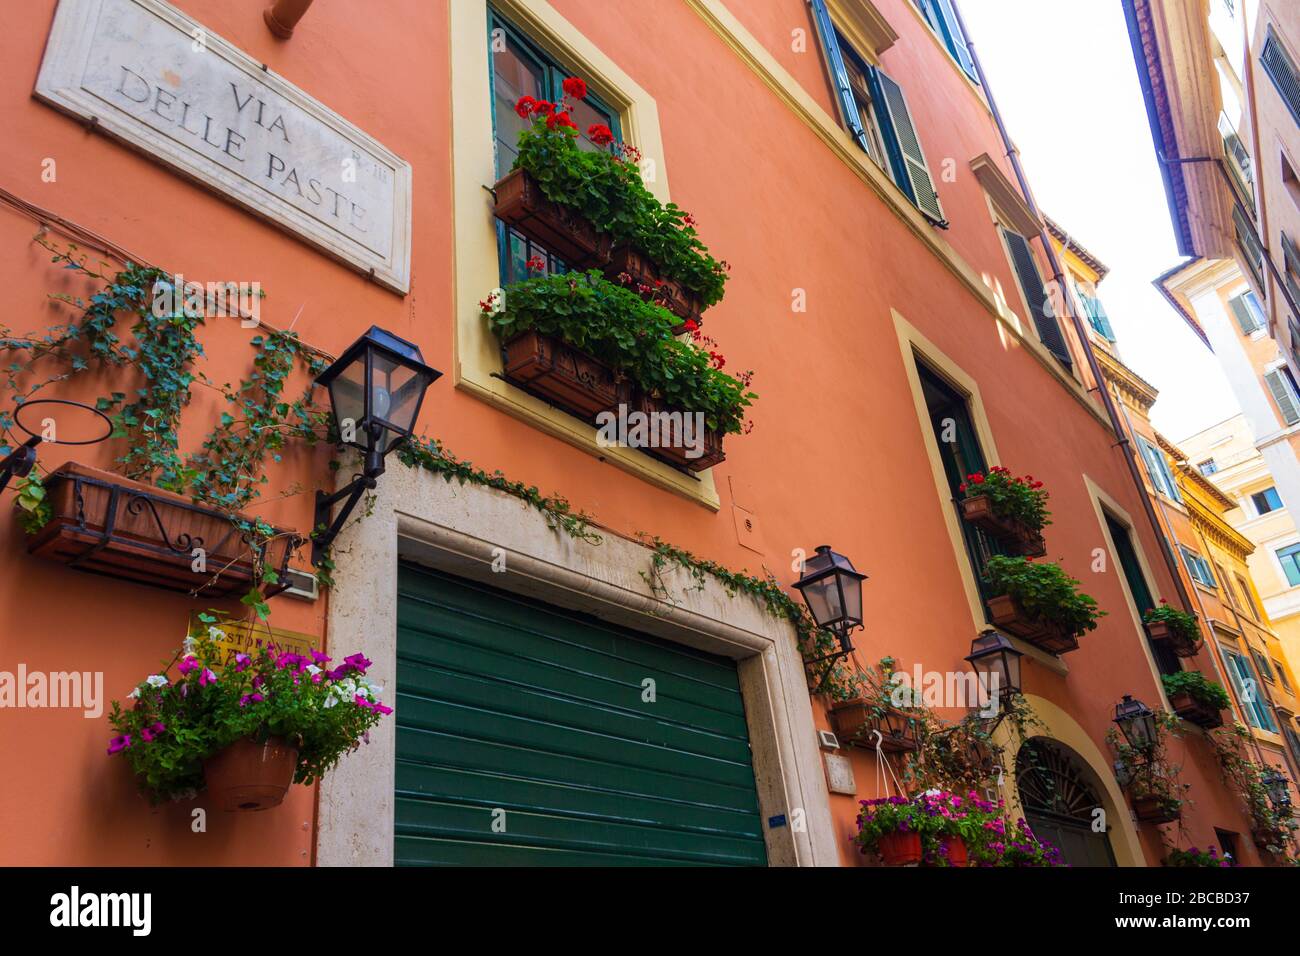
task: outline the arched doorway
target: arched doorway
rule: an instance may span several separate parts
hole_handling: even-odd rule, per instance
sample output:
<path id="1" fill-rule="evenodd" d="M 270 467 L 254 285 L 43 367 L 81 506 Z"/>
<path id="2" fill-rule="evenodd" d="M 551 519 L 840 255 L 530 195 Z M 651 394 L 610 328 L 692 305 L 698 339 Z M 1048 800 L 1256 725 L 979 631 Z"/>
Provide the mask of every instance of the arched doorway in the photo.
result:
<path id="1" fill-rule="evenodd" d="M 1064 862 L 1073 866 L 1117 866 L 1107 832 L 1093 832 L 1094 811 L 1103 805 L 1084 770 L 1084 762 L 1062 744 L 1039 737 L 1029 740 L 1021 747 L 1016 759 L 1016 781 L 1021 804 L 1027 822 L 1037 837 L 1059 847 Z"/>

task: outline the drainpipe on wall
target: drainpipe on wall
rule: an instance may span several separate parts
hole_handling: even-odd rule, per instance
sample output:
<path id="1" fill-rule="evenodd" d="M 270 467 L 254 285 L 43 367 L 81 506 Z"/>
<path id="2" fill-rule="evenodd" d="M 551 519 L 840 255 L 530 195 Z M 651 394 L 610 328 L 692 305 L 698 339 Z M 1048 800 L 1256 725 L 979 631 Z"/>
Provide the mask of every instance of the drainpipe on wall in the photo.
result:
<path id="1" fill-rule="evenodd" d="M 296 25 L 312 4 L 313 0 L 277 0 L 274 4 L 264 10 L 264 19 L 268 27 L 275 36 L 281 39 L 289 39 L 293 34 Z"/>
<path id="2" fill-rule="evenodd" d="M 1076 332 L 1107 415 L 1147 518 L 1155 534 L 1184 610 L 1194 614 L 1192 599 L 1180 575 L 1176 559 L 1164 534 L 1142 479 L 1131 442 L 1119 416 L 1082 320 L 1072 303 L 1061 265 L 1044 226 L 1040 225 L 1039 238 L 1043 246 L 1053 273 L 1054 280 L 1061 292 L 1059 298 Z M 1017 151 L 1008 134 L 969 31 L 957 4 L 952 4 L 959 26 L 966 39 L 967 49 L 1024 199 L 1037 221 L 1042 224 L 1043 218 L 1027 182 Z"/>

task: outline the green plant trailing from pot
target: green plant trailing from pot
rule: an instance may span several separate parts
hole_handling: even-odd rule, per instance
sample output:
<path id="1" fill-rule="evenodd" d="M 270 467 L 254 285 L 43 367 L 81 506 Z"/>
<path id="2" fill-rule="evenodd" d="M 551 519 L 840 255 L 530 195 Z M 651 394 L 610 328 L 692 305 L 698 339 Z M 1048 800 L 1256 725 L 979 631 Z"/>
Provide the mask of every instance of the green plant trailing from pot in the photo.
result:
<path id="1" fill-rule="evenodd" d="M 499 301 L 494 294 L 481 304 L 483 316 L 492 332 L 504 343 L 527 330 L 557 338 L 626 374 L 646 391 L 676 410 L 703 413 L 707 427 L 738 434 L 744 427 L 744 412 L 756 396 L 747 390 L 748 376 L 737 379 L 719 370 L 710 354 L 690 343 L 675 338 L 671 330 L 680 321 L 661 307 L 650 303 L 594 271 L 536 276 L 507 285 Z"/>
<path id="2" fill-rule="evenodd" d="M 1238 722 L 1231 727 L 1210 732 L 1207 736 L 1211 743 L 1224 778 L 1242 798 L 1251 822 L 1253 836 L 1266 849 L 1277 857 L 1290 862 L 1297 862 L 1292 846 L 1296 831 L 1300 829 L 1300 822 L 1291 806 L 1275 807 L 1269 797 L 1265 778 L 1270 769 L 1251 757 L 1249 751 L 1252 740 L 1251 732 Z"/>
<path id="3" fill-rule="evenodd" d="M 985 473 L 971 473 L 959 487 L 959 491 L 968 499 L 984 496 L 989 499 L 993 512 L 1002 518 L 1017 522 L 1030 531 L 1041 532 L 1044 527 L 1051 523 L 1046 505 L 1049 495 L 1043 488 L 1043 482 L 1035 480 L 1032 476 L 1014 477 L 1006 467 L 994 466 Z"/>
<path id="4" fill-rule="evenodd" d="M 1167 712 L 1158 712 L 1154 719 L 1154 736 L 1150 745 L 1141 748 L 1132 746 L 1118 728 L 1111 725 L 1105 738 L 1117 756 L 1115 767 L 1120 780 L 1127 780 L 1126 789 L 1134 800 L 1150 799 L 1172 812 L 1180 812 L 1183 805 L 1188 802 L 1187 794 L 1191 786 L 1180 781 L 1181 765 L 1170 763 L 1167 747 L 1169 739 L 1181 736 L 1179 720 L 1176 716 Z"/>
<path id="5" fill-rule="evenodd" d="M 1229 854 L 1220 855 L 1214 845 L 1205 850 L 1201 850 L 1195 847 L 1185 850 L 1178 848 L 1171 849 L 1161 864 L 1166 867 L 1185 868 L 1228 868 L 1237 866 Z"/>
<path id="6" fill-rule="evenodd" d="M 634 246 L 657 263 L 664 274 L 700 296 L 707 307 L 722 300 L 728 267 L 710 254 L 698 237 L 694 219 L 674 204 L 663 204 L 644 185 L 639 167 L 640 155 L 633 147 L 615 143 L 607 127 L 596 123 L 586 131 L 596 150 L 585 150 L 578 146 L 579 131 L 572 119 L 573 105 L 587 97 L 586 83 L 578 77 L 564 80 L 565 98 L 557 104 L 525 96 L 515 104 L 517 114 L 531 123 L 520 132 L 514 168 L 523 168 L 537 181 L 547 199 L 573 209 L 618 243 Z"/>
<path id="7" fill-rule="evenodd" d="M 357 748 L 384 715 L 393 711 L 378 700 L 382 688 L 365 675 L 370 662 L 357 653 L 330 669 L 328 657 L 315 651 L 308 657 L 263 649 L 255 656 L 240 654 L 222 666 L 220 648 L 211 638 L 191 639 L 159 672 L 143 680 L 132 693 L 133 704 L 127 709 L 114 700 L 109 719 L 115 733 L 107 752 L 122 755 L 153 802 L 191 797 L 204 788 L 203 762 L 238 740 L 284 737 L 299 753 L 293 782 L 308 785 L 332 769 L 345 754 Z M 201 619 L 215 627 L 216 616 L 203 615 Z"/>
<path id="8" fill-rule="evenodd" d="M 1096 599 L 1080 590 L 1080 582 L 1067 574 L 1058 564 L 1051 562 L 1035 563 L 1025 558 L 996 555 L 987 560 L 985 574 L 991 593 L 1013 597 L 1030 617 L 1053 625 L 1067 633 L 1077 635 L 1095 629 L 1099 620 L 1107 612 L 1098 610 Z"/>
<path id="9" fill-rule="evenodd" d="M 1169 605 L 1166 601 L 1162 600 L 1159 605 L 1148 610 L 1142 617 L 1146 625 L 1163 624 L 1168 628 L 1170 638 L 1178 643 L 1194 647 L 1200 640 L 1201 636 L 1196 616 Z"/>
<path id="10" fill-rule="evenodd" d="M 1209 680 L 1200 671 L 1184 670 L 1176 673 L 1163 675 L 1162 681 L 1167 697 L 1172 698 L 1185 694 L 1195 701 L 1216 710 L 1225 710 L 1231 706 L 1231 700 L 1227 692 L 1219 683 Z"/>

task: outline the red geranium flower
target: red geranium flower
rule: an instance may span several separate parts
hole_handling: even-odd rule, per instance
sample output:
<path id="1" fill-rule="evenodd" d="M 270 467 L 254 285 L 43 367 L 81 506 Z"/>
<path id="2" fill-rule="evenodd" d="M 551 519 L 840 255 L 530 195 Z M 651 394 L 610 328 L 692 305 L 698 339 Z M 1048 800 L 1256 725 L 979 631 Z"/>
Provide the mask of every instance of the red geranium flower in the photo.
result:
<path id="1" fill-rule="evenodd" d="M 593 124 L 588 129 L 587 134 L 592 143 L 598 146 L 603 146 L 607 145 L 613 141 L 613 134 L 609 127 L 603 124 Z"/>
<path id="2" fill-rule="evenodd" d="M 533 107 L 534 111 L 542 115 L 549 116 L 553 113 L 556 105 L 548 101 L 541 100 L 533 102 Z"/>
<path id="3" fill-rule="evenodd" d="M 560 128 L 578 129 L 566 111 L 558 111 L 547 117 L 547 125 L 548 129 L 553 130 Z"/>
<path id="4" fill-rule="evenodd" d="M 582 100 L 586 98 L 588 90 L 585 81 L 577 77 L 568 77 L 563 82 L 562 87 L 565 94 L 577 100 Z"/>
<path id="5" fill-rule="evenodd" d="M 515 107 L 516 113 L 522 118 L 527 118 L 536 108 L 538 104 L 536 100 L 531 96 L 525 95 L 518 100 Z"/>

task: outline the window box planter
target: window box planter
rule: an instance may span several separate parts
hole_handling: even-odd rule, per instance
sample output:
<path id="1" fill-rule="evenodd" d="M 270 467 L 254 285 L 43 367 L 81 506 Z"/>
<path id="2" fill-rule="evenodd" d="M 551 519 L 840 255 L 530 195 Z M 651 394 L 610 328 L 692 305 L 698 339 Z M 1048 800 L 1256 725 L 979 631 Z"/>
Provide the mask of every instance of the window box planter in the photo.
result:
<path id="1" fill-rule="evenodd" d="M 876 848 L 885 866 L 915 866 L 920 864 L 923 855 L 921 836 L 915 832 L 896 831 L 892 833 L 885 834 L 880 837 Z"/>
<path id="2" fill-rule="evenodd" d="M 1017 521 L 997 515 L 993 509 L 991 499 L 986 495 L 977 495 L 963 499 L 960 503 L 964 520 L 977 527 L 999 542 L 1008 553 L 1014 556 L 1039 557 L 1046 554 L 1046 546 L 1042 534 Z"/>
<path id="3" fill-rule="evenodd" d="M 292 783 L 298 763 L 299 751 L 284 738 L 272 736 L 260 743 L 250 737 L 236 741 L 204 762 L 204 772 L 207 788 L 217 806 L 226 811 L 253 811 L 270 809 L 280 804 Z"/>
<path id="4" fill-rule="evenodd" d="M 617 283 L 619 276 L 625 273 L 630 276 L 634 285 L 639 283 L 656 288 L 654 292 L 642 295 L 648 301 L 656 301 L 669 311 L 683 320 L 694 319 L 698 322 L 704 309 L 702 298 L 684 287 L 681 283 L 663 276 L 657 264 L 637 249 L 624 245 L 613 249 L 609 262 L 604 268 L 606 276 Z"/>
<path id="5" fill-rule="evenodd" d="M 1169 697 L 1170 704 L 1177 716 L 1182 719 L 1207 729 L 1217 728 L 1223 725 L 1222 711 L 1210 705 L 1197 700 L 1187 693 L 1183 693 Z"/>
<path id="6" fill-rule="evenodd" d="M 1079 647 L 1077 635 L 1068 633 L 1051 623 L 1030 617 L 1017 600 L 1009 595 L 999 595 L 988 599 L 987 604 L 994 624 L 1011 634 L 1042 650 L 1058 655 L 1075 650 Z"/>
<path id="7" fill-rule="evenodd" d="M 252 547 L 227 515 L 180 495 L 114 474 L 71 462 L 57 469 L 45 482 L 53 519 L 27 542 L 29 552 L 82 570 L 176 591 L 202 590 L 204 596 L 218 598 L 245 594 L 255 582 Z M 266 545 L 265 565 L 283 573 L 301 538 L 280 533 Z M 194 548 L 206 550 L 206 571 L 192 571 Z"/>
<path id="8" fill-rule="evenodd" d="M 678 427 L 672 426 L 660 432 L 659 446 L 641 449 L 676 467 L 696 473 L 723 462 L 726 457 L 723 447 L 724 432 L 719 429 L 705 429 L 703 437 L 703 453 L 697 458 L 688 457 L 689 448 L 682 441 Z M 639 391 L 637 398 L 636 407 L 647 415 L 662 413 L 674 413 L 678 410 L 670 408 L 659 399 Z M 680 412 L 683 417 L 692 413 Z"/>
<path id="9" fill-rule="evenodd" d="M 581 269 L 603 265 L 608 261 L 611 240 L 580 214 L 569 208 L 546 198 L 537 181 L 524 169 L 516 169 L 498 181 L 494 188 L 495 202 L 494 213 L 496 217 L 534 241 L 544 246 L 571 267 Z"/>
<path id="10" fill-rule="evenodd" d="M 516 336 L 502 346 L 504 373 L 506 379 L 587 422 L 593 422 L 601 411 L 615 410 L 622 403 L 630 404 L 632 393 L 630 382 L 615 369 L 554 337 L 543 335 L 531 330 Z"/>
<path id="11" fill-rule="evenodd" d="M 1181 818 L 1181 808 L 1179 802 L 1166 797 L 1148 794 L 1133 797 L 1132 804 L 1135 815 L 1139 822 L 1161 824 L 1177 821 Z"/>
<path id="12" fill-rule="evenodd" d="M 880 749 L 887 753 L 910 753 L 919 749 L 915 733 L 905 715 L 893 710 L 883 719 L 875 717 L 871 702 L 858 698 L 835 703 L 827 714 L 837 737 L 846 744 L 874 750 L 876 745 L 874 733 L 878 728 L 881 733 Z"/>
<path id="13" fill-rule="evenodd" d="M 1176 656 L 1183 658 L 1195 657 L 1199 652 L 1202 642 L 1198 639 L 1189 639 L 1176 635 L 1168 623 L 1161 621 L 1153 621 L 1144 623 L 1151 641 L 1168 642 Z"/>

